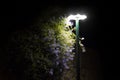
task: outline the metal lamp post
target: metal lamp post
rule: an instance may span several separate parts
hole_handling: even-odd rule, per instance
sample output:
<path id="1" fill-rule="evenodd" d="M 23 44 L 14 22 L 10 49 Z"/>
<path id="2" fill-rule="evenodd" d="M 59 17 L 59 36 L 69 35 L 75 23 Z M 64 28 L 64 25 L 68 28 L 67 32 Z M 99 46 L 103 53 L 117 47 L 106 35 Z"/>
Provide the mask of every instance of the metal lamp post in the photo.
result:
<path id="1" fill-rule="evenodd" d="M 76 69 L 77 75 L 76 76 L 76 80 L 80 80 L 80 57 L 79 44 L 79 28 L 80 24 L 79 26 L 79 20 L 83 20 L 87 18 L 87 16 L 86 15 L 82 15 L 79 14 L 75 15 L 71 15 L 67 18 L 68 22 L 72 19 L 73 20 L 75 20 L 76 30 Z"/>

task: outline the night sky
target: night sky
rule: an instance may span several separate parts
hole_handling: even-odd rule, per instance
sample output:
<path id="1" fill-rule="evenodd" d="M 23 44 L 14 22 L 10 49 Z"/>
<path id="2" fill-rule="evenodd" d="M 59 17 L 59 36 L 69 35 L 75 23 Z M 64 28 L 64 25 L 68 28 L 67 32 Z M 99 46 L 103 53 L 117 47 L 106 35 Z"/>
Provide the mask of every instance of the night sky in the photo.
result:
<path id="1" fill-rule="evenodd" d="M 115 80 L 116 79 L 118 78 L 119 74 L 118 75 L 119 70 L 119 66 L 118 68 L 119 62 L 119 50 L 117 46 L 118 45 L 119 47 L 118 42 L 119 35 L 118 33 L 117 19 L 114 19 L 117 17 L 115 7 L 111 6 L 116 4 L 113 3 L 115 2 L 109 1 L 104 1 L 98 0 L 100 1 L 94 0 L 89 1 L 81 0 L 59 0 L 49 1 L 45 0 L 45 2 L 29 1 L 23 2 L 25 1 L 16 1 L 16 3 L 15 10 L 9 9 L 8 14 L 3 16 L 1 15 L 3 23 L 2 22 L 3 26 L 0 30 L 1 42 L 0 41 L 1 46 L 0 47 L 4 46 L 4 42 L 8 39 L 9 39 L 9 35 L 14 31 L 20 29 L 22 29 L 21 30 L 30 26 L 34 24 L 42 10 L 43 10 L 48 7 L 52 6 L 56 6 L 64 8 L 65 7 L 71 8 L 73 7 L 80 8 L 86 11 L 88 15 L 88 20 L 87 20 L 80 25 L 84 27 L 85 28 L 81 28 L 82 33 L 85 38 L 84 44 L 88 47 L 93 49 L 99 52 L 100 57 L 101 61 L 102 68 L 104 75 L 105 79 L 107 78 L 111 79 L 111 78 Z M 14 13 L 11 13 L 12 12 Z"/>

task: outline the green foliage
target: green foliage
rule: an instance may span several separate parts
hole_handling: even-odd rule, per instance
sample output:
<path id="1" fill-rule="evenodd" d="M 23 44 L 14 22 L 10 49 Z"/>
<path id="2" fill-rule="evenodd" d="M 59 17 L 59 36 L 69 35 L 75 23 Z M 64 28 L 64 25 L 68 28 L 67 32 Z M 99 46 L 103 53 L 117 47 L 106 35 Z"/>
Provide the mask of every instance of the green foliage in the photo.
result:
<path id="1" fill-rule="evenodd" d="M 42 21 L 41 21 L 37 24 L 33 26 L 29 27 L 29 29 L 19 30 L 15 32 L 11 35 L 11 39 L 9 41 L 8 47 L 6 48 L 6 52 L 8 56 L 8 68 L 14 73 L 18 76 L 18 79 L 25 80 L 61 80 L 65 77 L 62 77 L 64 72 L 63 72 L 65 69 L 62 62 L 63 58 L 67 58 L 65 55 L 70 47 L 74 47 L 73 46 L 75 42 L 74 36 L 75 38 L 75 36 L 70 30 L 66 30 L 65 27 L 66 26 L 65 22 L 65 18 L 59 16 L 60 14 L 55 15 L 57 16 L 52 16 L 45 20 L 46 18 L 44 17 Z M 56 48 L 59 48 L 58 53 L 54 52 L 55 50 L 56 52 Z M 53 69 L 53 74 L 51 73 L 50 75 L 50 70 Z M 59 65 L 56 64 L 56 61 L 59 60 Z M 70 54 L 74 55 L 73 51 L 72 53 L 71 51 Z M 52 13 L 49 15 L 48 15 L 49 17 Z M 70 65 L 70 60 L 69 63 Z M 56 45 L 57 47 L 55 47 Z M 68 78 L 68 75 L 67 76 Z"/>

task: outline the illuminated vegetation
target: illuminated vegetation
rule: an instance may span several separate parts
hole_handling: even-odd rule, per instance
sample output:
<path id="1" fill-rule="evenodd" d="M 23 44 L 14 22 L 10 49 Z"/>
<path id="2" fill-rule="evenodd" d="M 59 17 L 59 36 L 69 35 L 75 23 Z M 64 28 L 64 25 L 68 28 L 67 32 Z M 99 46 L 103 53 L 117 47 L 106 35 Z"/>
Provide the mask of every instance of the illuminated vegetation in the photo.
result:
<path id="1" fill-rule="evenodd" d="M 49 14 L 48 17 L 47 21 L 45 17 L 40 21 L 36 25 L 29 27 L 29 29 L 20 30 L 13 33 L 9 42 L 8 47 L 5 52 L 9 55 L 7 63 L 11 66 L 8 66 L 8 67 L 11 71 L 12 72 L 16 74 L 21 80 L 66 80 L 71 79 L 69 80 L 74 80 L 75 76 L 74 75 L 76 74 L 73 74 L 74 70 L 73 67 L 74 69 L 73 63 L 74 65 L 74 54 L 73 49 L 74 51 L 75 36 L 72 32 L 71 30 L 68 30 L 64 27 L 66 26 L 65 21 L 65 17 L 61 17 L 57 15 L 57 17 L 49 17 Z"/>

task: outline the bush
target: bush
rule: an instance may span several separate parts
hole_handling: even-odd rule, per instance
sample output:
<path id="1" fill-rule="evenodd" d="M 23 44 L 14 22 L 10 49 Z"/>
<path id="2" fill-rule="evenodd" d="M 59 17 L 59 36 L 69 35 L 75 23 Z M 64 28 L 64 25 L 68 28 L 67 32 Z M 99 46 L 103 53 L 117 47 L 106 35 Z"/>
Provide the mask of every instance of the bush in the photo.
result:
<path id="1" fill-rule="evenodd" d="M 57 15 L 58 16 L 53 16 L 47 19 L 47 21 L 45 17 L 37 24 L 33 26 L 29 27 L 29 29 L 19 30 L 13 33 L 10 40 L 7 49 L 6 47 L 6 51 L 8 55 L 8 68 L 14 73 L 18 76 L 18 79 L 25 80 L 63 80 L 64 77 L 69 77 L 64 74 L 64 71 L 71 68 L 70 64 L 74 59 L 74 54 L 72 51 L 74 48 L 75 38 L 74 40 L 75 35 L 70 30 L 66 30 L 65 26 L 66 26 L 65 22 L 65 18 Z"/>

